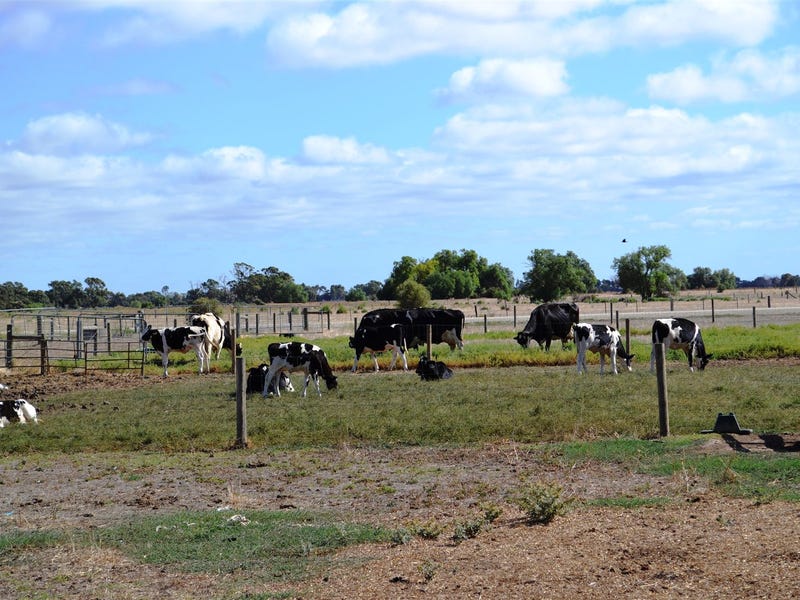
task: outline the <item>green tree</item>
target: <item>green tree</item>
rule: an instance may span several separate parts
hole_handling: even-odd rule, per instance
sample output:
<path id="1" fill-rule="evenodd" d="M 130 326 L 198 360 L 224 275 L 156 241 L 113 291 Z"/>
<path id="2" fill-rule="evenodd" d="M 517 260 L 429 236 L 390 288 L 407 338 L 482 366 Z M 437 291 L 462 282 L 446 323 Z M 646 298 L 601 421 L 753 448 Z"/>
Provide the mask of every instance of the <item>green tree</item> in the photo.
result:
<path id="1" fill-rule="evenodd" d="M 657 295 L 661 295 L 675 290 L 676 270 L 665 261 L 672 256 L 668 246 L 660 245 L 646 247 L 641 247 L 636 251 L 618 258 L 614 259 L 612 266 L 617 272 L 619 282 L 623 289 L 640 294 L 643 300 L 648 300 Z"/>
<path id="2" fill-rule="evenodd" d="M 725 268 L 715 271 L 712 275 L 712 279 L 717 290 L 717 291 L 721 292 L 727 289 L 736 289 L 736 276 L 729 269 Z"/>
<path id="3" fill-rule="evenodd" d="M 53 280 L 49 284 L 49 288 L 47 295 L 54 306 L 61 308 L 81 308 L 84 304 L 84 292 L 80 282 L 76 281 Z"/>
<path id="4" fill-rule="evenodd" d="M 379 299 L 386 300 L 396 299 L 398 287 L 406 281 L 410 279 L 416 281 L 416 271 L 418 264 L 417 260 L 409 256 L 404 256 L 398 261 L 394 262 L 391 274 L 384 283 L 381 291 Z"/>
<path id="5" fill-rule="evenodd" d="M 84 280 L 85 286 L 84 295 L 85 301 L 85 305 L 89 307 L 99 307 L 108 306 L 110 297 L 111 295 L 105 284 L 100 278 L 90 277 Z"/>
<path id="6" fill-rule="evenodd" d="M 688 282 L 688 287 L 691 289 L 705 289 L 710 288 L 714 285 L 711 268 L 705 267 L 701 267 L 697 266 L 687 278 Z"/>
<path id="7" fill-rule="evenodd" d="M 28 290 L 24 285 L 18 282 L 9 282 L 11 281 L 0 284 L 0 309 L 14 309 L 25 308 L 30 306 Z"/>
<path id="8" fill-rule="evenodd" d="M 596 289 L 597 279 L 587 261 L 580 258 L 574 253 L 570 251 L 563 255 L 559 255 L 549 249 L 535 249 L 528 258 L 532 267 L 524 273 L 522 282 L 520 286 L 520 292 L 530 297 L 532 301 L 542 301 L 546 302 L 556 300 L 568 294 L 591 292 Z"/>
<path id="9" fill-rule="evenodd" d="M 426 307 L 430 303 L 431 297 L 427 288 L 418 282 L 412 279 L 408 279 L 397 287 L 397 303 L 400 308 L 418 308 Z"/>
<path id="10" fill-rule="evenodd" d="M 483 297 L 500 298 L 498 299 L 510 300 L 513 294 L 514 289 L 513 282 L 513 275 L 510 269 L 504 267 L 497 262 L 486 267 L 479 275 L 479 286 L 478 295 Z"/>

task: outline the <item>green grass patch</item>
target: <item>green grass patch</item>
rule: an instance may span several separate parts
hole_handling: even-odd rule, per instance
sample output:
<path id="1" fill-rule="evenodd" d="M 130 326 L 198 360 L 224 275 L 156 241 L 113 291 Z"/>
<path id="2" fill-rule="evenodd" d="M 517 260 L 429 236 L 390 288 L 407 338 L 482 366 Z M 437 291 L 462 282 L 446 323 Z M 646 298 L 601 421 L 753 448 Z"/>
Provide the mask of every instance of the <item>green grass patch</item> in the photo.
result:
<path id="1" fill-rule="evenodd" d="M 342 522 L 327 516 L 301 511 L 215 511 L 211 512 L 183 512 L 161 517 L 142 519 L 126 525 L 94 532 L 96 543 L 117 547 L 134 560 L 189 572 L 210 572 L 217 573 L 258 572 L 260 577 L 290 581 L 302 579 L 310 571 L 327 565 L 332 552 L 345 546 L 390 540 L 390 531 L 374 526 Z"/>

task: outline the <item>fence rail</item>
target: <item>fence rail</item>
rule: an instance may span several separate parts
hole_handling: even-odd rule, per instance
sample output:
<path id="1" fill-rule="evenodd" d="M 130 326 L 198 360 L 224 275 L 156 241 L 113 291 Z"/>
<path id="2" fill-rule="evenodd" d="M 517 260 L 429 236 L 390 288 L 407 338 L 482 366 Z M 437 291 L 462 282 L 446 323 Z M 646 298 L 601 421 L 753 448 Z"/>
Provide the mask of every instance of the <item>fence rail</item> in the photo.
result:
<path id="1" fill-rule="evenodd" d="M 6 339 L 0 341 L 0 367 L 34 369 L 44 374 L 55 363 L 86 369 L 141 368 L 148 351 L 139 338 L 148 324 L 157 327 L 186 325 L 188 317 L 187 312 L 142 311 L 126 314 L 67 312 L 60 313 L 52 310 L 38 313 L 0 311 L 0 324 L 5 322 Z M 732 300 L 707 298 L 690 301 L 649 303 L 618 301 L 579 303 L 581 321 L 613 324 L 623 332 L 627 321 L 634 334 L 645 340 L 654 319 L 680 315 L 696 322 L 703 328 L 732 326 L 755 327 L 765 325 L 786 325 L 800 322 L 800 301 L 786 296 L 777 300 L 753 294 Z M 298 310 L 282 306 L 237 307 L 224 316 L 238 336 L 295 335 L 316 339 L 353 334 L 355 327 L 366 308 L 354 304 L 350 310 L 331 312 L 308 307 Z M 508 331 L 510 338 L 525 326 L 535 305 L 490 302 L 468 304 L 464 301 L 458 307 L 466 313 L 465 334 L 474 334 L 492 331 Z"/>

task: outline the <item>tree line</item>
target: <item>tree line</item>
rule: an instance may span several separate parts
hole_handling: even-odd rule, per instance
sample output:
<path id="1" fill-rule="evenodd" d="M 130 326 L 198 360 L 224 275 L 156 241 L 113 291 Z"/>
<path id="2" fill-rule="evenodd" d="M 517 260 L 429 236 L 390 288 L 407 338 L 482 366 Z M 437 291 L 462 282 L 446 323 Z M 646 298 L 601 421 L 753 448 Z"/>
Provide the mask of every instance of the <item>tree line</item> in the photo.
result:
<path id="1" fill-rule="evenodd" d="M 588 262 L 570 251 L 560 255 L 549 249 L 534 249 L 528 257 L 530 268 L 515 282 L 511 270 L 498 263 L 490 263 L 473 250 L 441 250 L 428 259 L 417 259 L 406 256 L 395 262 L 387 279 L 382 282 L 374 280 L 348 288 L 338 284 L 328 286 L 297 283 L 291 275 L 274 266 L 259 269 L 242 262 L 235 263 L 228 281 L 209 279 L 184 292 L 171 292 L 168 287 L 126 295 L 109 290 L 102 279 L 88 276 L 83 282 L 52 280 L 47 290 L 29 290 L 20 282 L 0 283 L 0 309 L 19 309 L 49 306 L 72 309 L 112 307 L 154 308 L 170 305 L 190 305 L 200 302 L 257 304 L 383 300 L 396 302 L 402 306 L 424 306 L 435 300 L 487 297 L 508 300 L 515 296 L 527 296 L 533 302 L 553 301 L 567 296 L 609 291 L 639 294 L 644 301 L 689 289 L 714 289 L 721 291 L 738 287 L 797 287 L 800 283 L 800 275 L 784 274 L 779 277 L 759 277 L 751 281 L 740 280 L 728 269 L 712 270 L 707 267 L 697 267 L 688 275 L 668 262 L 672 253 L 665 245 L 643 247 L 615 259 L 611 265 L 617 276 L 611 280 L 598 280 Z"/>

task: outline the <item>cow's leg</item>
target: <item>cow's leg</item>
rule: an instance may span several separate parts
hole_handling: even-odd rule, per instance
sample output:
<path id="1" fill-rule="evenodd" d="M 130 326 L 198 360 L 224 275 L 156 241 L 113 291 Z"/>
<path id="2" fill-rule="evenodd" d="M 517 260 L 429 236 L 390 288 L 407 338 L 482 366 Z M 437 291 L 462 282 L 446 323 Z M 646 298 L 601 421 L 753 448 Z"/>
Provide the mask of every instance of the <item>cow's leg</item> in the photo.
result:
<path id="1" fill-rule="evenodd" d="M 404 371 L 408 371 L 408 367 L 405 349 L 400 348 L 399 351 L 402 358 L 403 367 Z"/>
<path id="2" fill-rule="evenodd" d="M 392 354 L 392 359 L 389 366 L 389 370 L 393 370 L 395 367 L 398 356 L 398 350 L 397 346 L 390 346 L 390 347 Z"/>
<path id="3" fill-rule="evenodd" d="M 685 353 L 688 358 L 688 361 L 690 372 L 694 372 L 693 363 L 693 357 L 695 350 L 694 344 L 692 344 L 685 349 Z"/>
<path id="4" fill-rule="evenodd" d="M 577 371 L 580 375 L 585 369 L 585 348 L 583 344 L 579 342 L 577 350 Z"/>
<path id="5" fill-rule="evenodd" d="M 375 352 L 371 352 L 370 354 L 373 362 L 374 371 L 377 372 L 379 371 L 379 367 L 376 354 Z"/>
<path id="6" fill-rule="evenodd" d="M 604 374 L 605 364 L 605 354 L 601 347 L 598 353 L 599 353 L 600 361 L 600 375 Z"/>
<path id="7" fill-rule="evenodd" d="M 617 351 L 615 346 L 612 346 L 609 351 L 610 355 L 610 359 L 612 371 L 615 375 L 618 374 L 617 361 Z"/>
<path id="8" fill-rule="evenodd" d="M 321 391 L 319 383 L 319 373 L 315 372 L 312 376 L 313 381 L 319 398 L 323 397 L 322 396 Z"/>
<path id="9" fill-rule="evenodd" d="M 264 386 L 262 392 L 262 397 L 267 397 L 269 394 L 269 386 L 272 381 L 280 371 L 280 369 L 274 370 L 270 367 L 264 379 Z M 275 386 L 274 390 L 274 394 L 276 397 L 280 397 L 280 393 L 279 386 Z"/>
<path id="10" fill-rule="evenodd" d="M 206 368 L 206 372 L 210 372 L 209 360 L 203 344 L 198 344 L 196 347 L 196 354 L 198 359 L 199 365 L 199 373 L 202 374 L 203 372 L 203 366 L 205 362 Z"/>
<path id="11" fill-rule="evenodd" d="M 352 372 L 354 373 L 358 371 L 357 370 L 358 362 L 360 357 L 358 353 L 356 353 L 354 360 L 354 361 L 351 373 Z"/>
<path id="12" fill-rule="evenodd" d="M 163 370 L 163 377 L 167 377 L 168 375 L 168 352 L 163 352 L 159 354 L 161 354 Z"/>

